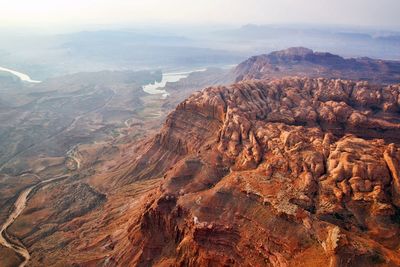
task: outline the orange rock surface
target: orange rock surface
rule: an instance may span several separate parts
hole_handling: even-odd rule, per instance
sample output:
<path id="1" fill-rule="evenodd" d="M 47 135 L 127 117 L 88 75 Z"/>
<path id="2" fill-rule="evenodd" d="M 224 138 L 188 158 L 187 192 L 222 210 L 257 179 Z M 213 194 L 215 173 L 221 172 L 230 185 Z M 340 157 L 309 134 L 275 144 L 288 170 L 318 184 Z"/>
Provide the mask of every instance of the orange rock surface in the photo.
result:
<path id="1" fill-rule="evenodd" d="M 169 116 L 162 130 L 152 141 L 145 144 L 144 152 L 117 182 L 122 184 L 137 180 L 164 177 L 160 185 L 141 202 L 141 214 L 132 224 L 127 233 L 130 244 L 122 251 L 115 251 L 111 260 L 118 265 L 159 266 L 400 266 L 400 233 L 399 214 L 400 202 L 400 85 L 378 86 L 367 83 L 324 79 L 286 78 L 278 80 L 245 81 L 226 87 L 213 87 L 194 94 L 181 104 Z"/>

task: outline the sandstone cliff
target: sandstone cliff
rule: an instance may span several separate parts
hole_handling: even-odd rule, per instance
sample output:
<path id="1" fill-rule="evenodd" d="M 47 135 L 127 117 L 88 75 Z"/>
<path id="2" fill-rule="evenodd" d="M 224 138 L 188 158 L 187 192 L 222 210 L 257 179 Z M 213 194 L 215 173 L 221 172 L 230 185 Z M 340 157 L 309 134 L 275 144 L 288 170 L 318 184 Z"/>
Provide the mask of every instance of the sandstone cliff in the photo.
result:
<path id="1" fill-rule="evenodd" d="M 147 152 L 139 157 L 127 176 L 137 179 L 145 179 L 156 176 L 164 177 L 161 185 L 143 200 L 140 215 L 128 230 L 130 244 L 125 250 L 114 252 L 112 260 L 122 266 L 133 264 L 140 266 L 380 266 L 400 266 L 399 243 L 400 173 L 400 85 L 378 86 L 363 82 L 321 79 L 288 78 L 283 80 L 241 82 L 227 87 L 213 87 L 194 94 L 180 105 L 169 116 L 160 134 L 147 144 Z M 138 172 L 146 161 L 151 168 Z"/>

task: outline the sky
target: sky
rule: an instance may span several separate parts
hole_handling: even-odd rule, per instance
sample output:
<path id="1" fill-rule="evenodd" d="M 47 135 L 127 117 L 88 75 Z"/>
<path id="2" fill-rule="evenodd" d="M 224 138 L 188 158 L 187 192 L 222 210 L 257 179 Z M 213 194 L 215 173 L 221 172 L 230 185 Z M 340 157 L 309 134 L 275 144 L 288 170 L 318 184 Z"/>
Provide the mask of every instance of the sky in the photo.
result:
<path id="1" fill-rule="evenodd" d="M 400 0 L 250 0 L 116 0 L 0 0 L 0 25 L 4 27 L 10 26 L 25 27 L 37 26 L 50 28 L 66 26 L 105 24 L 123 24 L 127 25 L 136 23 L 151 24 L 173 23 L 178 24 L 224 24 L 228 25 L 259 24 L 296 24 L 343 25 L 382 28 L 388 28 L 400 31 Z"/>

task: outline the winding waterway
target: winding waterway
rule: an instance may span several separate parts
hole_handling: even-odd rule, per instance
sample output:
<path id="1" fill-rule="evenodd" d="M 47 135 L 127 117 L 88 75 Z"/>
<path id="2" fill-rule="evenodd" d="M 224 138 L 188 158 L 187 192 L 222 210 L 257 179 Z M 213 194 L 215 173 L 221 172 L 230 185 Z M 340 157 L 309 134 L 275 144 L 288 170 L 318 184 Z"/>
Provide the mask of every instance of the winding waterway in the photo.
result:
<path id="1" fill-rule="evenodd" d="M 10 73 L 18 77 L 22 81 L 32 83 L 41 83 L 41 81 L 31 79 L 29 75 L 23 73 L 10 69 L 2 67 L 0 67 L 0 71 L 2 71 Z"/>
<path id="2" fill-rule="evenodd" d="M 26 207 L 29 194 L 36 188 L 54 181 L 66 178 L 69 176 L 67 175 L 61 175 L 50 179 L 42 181 L 23 190 L 19 195 L 17 199 L 14 204 L 14 208 L 12 212 L 7 219 L 1 226 L 0 231 L 0 245 L 4 246 L 13 250 L 24 259 L 22 263 L 18 266 L 22 267 L 25 266 L 28 262 L 30 258 L 30 254 L 26 247 L 21 244 L 14 243 L 9 237 L 7 233 L 7 228 L 13 224 L 14 222 L 23 211 Z"/>
<path id="3" fill-rule="evenodd" d="M 177 72 L 163 73 L 161 82 L 154 82 L 147 85 L 143 86 L 143 91 L 150 94 L 161 94 L 164 98 L 168 96 L 169 94 L 165 89 L 166 84 L 169 82 L 177 82 L 184 78 L 187 78 L 191 73 L 198 72 L 206 71 L 206 69 L 200 69 L 198 70 L 182 72 Z"/>
<path id="4" fill-rule="evenodd" d="M 1 226 L 0 229 L 0 245 L 4 246 L 13 250 L 23 258 L 23 262 L 18 266 L 22 267 L 26 265 L 31 257 L 26 247 L 22 244 L 17 243 L 12 240 L 7 233 L 7 230 L 22 213 L 26 207 L 29 195 L 35 189 L 45 184 L 69 177 L 68 175 L 61 175 L 50 179 L 40 181 L 40 182 L 25 189 L 19 194 L 17 199 L 14 204 L 14 208 L 12 212 Z M 165 89 L 166 84 L 169 82 L 177 82 L 184 78 L 188 77 L 191 73 L 204 71 L 207 69 L 200 69 L 200 70 L 181 72 L 172 72 L 163 74 L 161 82 L 154 82 L 147 85 L 143 86 L 143 91 L 150 94 L 162 94 L 163 97 L 167 97 L 169 94 Z M 18 77 L 23 81 L 31 83 L 39 83 L 42 81 L 33 80 L 26 74 L 9 69 L 0 67 L 0 71 L 8 72 Z"/>

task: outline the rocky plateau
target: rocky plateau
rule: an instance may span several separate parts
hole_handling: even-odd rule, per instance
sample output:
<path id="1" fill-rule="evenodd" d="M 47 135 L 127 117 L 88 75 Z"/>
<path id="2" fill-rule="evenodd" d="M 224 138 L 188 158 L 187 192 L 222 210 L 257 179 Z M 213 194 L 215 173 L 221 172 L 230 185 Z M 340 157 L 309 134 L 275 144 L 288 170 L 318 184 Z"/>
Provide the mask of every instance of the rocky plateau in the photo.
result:
<path id="1" fill-rule="evenodd" d="M 144 153 L 136 159 L 129 171 L 120 177 L 119 183 L 163 177 L 161 184 L 142 199 L 141 210 L 127 231 L 129 244 L 123 251 L 116 251 L 111 257 L 115 265 L 152 266 L 400 266 L 399 244 L 400 172 L 400 158 L 399 137 L 400 85 L 375 85 L 364 81 L 358 82 L 317 78 L 285 78 L 274 80 L 248 80 L 228 86 L 211 87 L 196 93 L 183 102 L 169 115 L 161 132 L 142 147 Z"/>
<path id="2" fill-rule="evenodd" d="M 166 84 L 171 97 L 162 103 L 161 110 L 167 111 L 185 97 L 167 117 L 158 131 L 155 121 L 147 137 L 132 139 L 115 139 L 119 149 L 103 149 L 101 155 L 93 149 L 87 148 L 80 153 L 71 153 L 82 165 L 71 178 L 38 188 L 30 198 L 25 210 L 9 229 L 8 234 L 27 246 L 31 256 L 28 266 L 316 266 L 400 266 L 400 63 L 362 58 L 348 59 L 303 48 L 293 48 L 251 58 L 229 72 L 222 71 L 213 75 L 203 71 L 178 84 Z M 127 128 L 134 132 L 139 118 L 128 122 Z M 204 84 L 227 84 L 235 79 L 233 84 L 208 87 Z M 8 186 L 9 176 L 2 181 Z M 8 261 L 17 262 L 17 255 Z M 195 92 L 201 85 L 207 88 Z M 30 224 L 34 214 L 36 224 Z M 0 255 L 10 253 L 4 249 Z"/>

